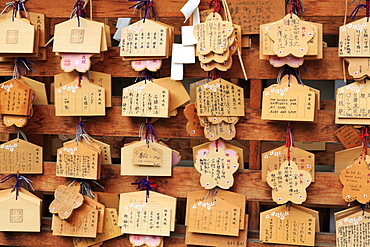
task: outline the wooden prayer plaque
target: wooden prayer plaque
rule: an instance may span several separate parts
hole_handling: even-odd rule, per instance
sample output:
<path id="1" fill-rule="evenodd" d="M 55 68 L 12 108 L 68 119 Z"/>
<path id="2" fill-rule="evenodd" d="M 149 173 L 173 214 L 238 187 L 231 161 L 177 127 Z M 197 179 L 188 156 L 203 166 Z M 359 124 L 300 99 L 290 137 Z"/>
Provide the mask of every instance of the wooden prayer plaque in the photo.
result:
<path id="1" fill-rule="evenodd" d="M 37 96 L 35 99 L 36 100 L 32 103 L 35 105 L 47 105 L 48 103 L 47 95 L 46 93 L 45 84 L 41 82 L 34 80 L 24 76 L 21 76 L 21 80 L 34 91 Z"/>
<path id="2" fill-rule="evenodd" d="M 29 116 L 32 104 L 35 98 L 35 94 L 33 90 L 19 79 L 12 79 L 0 84 L 0 114 L 9 115 L 16 115 Z"/>
<path id="3" fill-rule="evenodd" d="M 128 205 L 131 203 L 145 203 L 147 200 L 164 206 L 170 209 L 171 210 L 170 225 L 170 231 L 175 231 L 176 219 L 176 208 L 177 198 L 173 197 L 153 191 L 148 192 L 150 193 L 148 199 L 147 196 L 146 191 L 138 191 L 134 192 L 124 193 L 120 194 L 120 209 L 122 210 L 124 205 Z M 123 224 L 122 220 L 124 219 L 120 218 L 119 225 Z M 120 214 L 121 216 L 121 211 Z"/>
<path id="4" fill-rule="evenodd" d="M 287 74 L 281 80 L 280 84 L 274 84 L 264 89 L 262 103 L 262 114 L 261 118 L 265 120 L 275 120 L 298 121 L 314 121 L 314 119 L 316 108 L 316 93 L 307 86 L 299 84 L 297 80 L 294 76 L 290 76 L 290 80 Z M 290 81 L 290 86 L 288 85 L 288 81 Z"/>
<path id="5" fill-rule="evenodd" d="M 193 103 L 186 105 L 184 111 L 184 115 L 188 121 L 186 125 L 186 132 L 191 136 L 203 136 L 203 128 L 200 123 L 197 113 L 197 110 L 194 103 Z"/>
<path id="6" fill-rule="evenodd" d="M 296 204 L 302 204 L 306 199 L 306 189 L 310 184 L 312 179 L 310 173 L 306 171 L 299 170 L 296 164 L 292 161 L 284 161 L 281 165 L 279 170 L 276 170 L 269 173 L 268 174 L 266 179 L 268 184 L 272 189 L 272 199 L 278 204 L 283 204 L 290 201 Z"/>
<path id="7" fill-rule="evenodd" d="M 89 82 L 87 78 L 83 77 L 81 78 L 80 87 L 77 79 L 76 80 L 56 89 L 55 100 L 56 116 L 105 116 L 105 89 Z"/>
<path id="8" fill-rule="evenodd" d="M 334 172 L 339 173 L 344 169 L 354 162 L 358 159 L 362 151 L 362 146 L 358 146 L 356 147 L 347 149 L 335 152 L 335 161 Z M 368 155 L 366 155 L 366 162 L 369 163 L 370 163 L 370 156 Z"/>
<path id="9" fill-rule="evenodd" d="M 84 237 L 95 238 L 97 235 L 97 226 L 98 210 L 84 204 L 82 206 L 75 210 L 73 214 L 70 219 L 66 220 L 62 220 L 59 216 L 53 215 L 52 221 L 52 225 L 53 235 L 65 236 L 80 237 Z"/>
<path id="10" fill-rule="evenodd" d="M 121 175 L 146 176 L 171 176 L 172 172 L 172 149 L 155 142 L 149 142 L 149 144 L 146 143 L 146 140 L 141 140 L 143 141 L 136 142 L 132 144 L 125 146 L 121 150 Z M 137 148 L 141 148 L 149 145 L 149 148 L 154 148 L 158 151 L 160 149 L 162 153 L 161 156 L 161 164 L 154 166 L 141 166 L 135 165 L 135 155 L 134 150 Z"/>
<path id="11" fill-rule="evenodd" d="M 369 40 L 369 28 L 368 21 L 366 17 L 363 18 L 339 27 L 339 33 L 339 49 L 338 49 L 340 57 L 370 57 Z"/>
<path id="12" fill-rule="evenodd" d="M 363 81 L 357 81 L 355 82 L 337 89 L 336 102 L 336 124 L 352 124 L 356 123 L 360 125 L 361 124 L 366 124 L 370 116 L 370 104 L 367 99 L 370 94 L 370 84 L 366 83 Z"/>
<path id="13" fill-rule="evenodd" d="M 244 92 L 242 88 L 225 80 L 221 79 L 217 79 L 205 84 L 197 87 L 196 92 L 196 104 L 198 116 L 243 116 L 245 115 L 244 108 Z"/>
<path id="14" fill-rule="evenodd" d="M 233 173 L 235 173 L 239 167 L 238 158 L 234 157 L 227 156 L 222 148 L 218 147 L 219 148 L 213 147 L 206 156 L 198 158 L 194 166 L 201 175 L 200 181 L 202 186 L 206 189 L 211 189 L 217 186 L 224 189 L 228 189 L 232 186 L 234 182 Z"/>
<path id="15" fill-rule="evenodd" d="M 131 242 L 132 246 L 133 247 L 141 246 L 146 247 L 163 247 L 164 245 L 164 243 L 163 236 L 144 235 L 140 235 L 133 234 L 129 235 L 130 244 Z"/>
<path id="16" fill-rule="evenodd" d="M 197 203 L 200 202 L 206 201 L 207 203 L 208 198 L 215 198 L 217 204 L 217 199 L 221 199 L 236 206 L 241 209 L 240 210 L 240 222 L 239 229 L 242 230 L 246 229 L 245 226 L 245 218 L 246 200 L 246 196 L 244 195 L 225 190 L 219 189 L 217 189 L 212 191 L 210 190 L 206 192 L 204 190 L 188 192 L 187 195 L 187 207 L 186 211 L 190 213 L 191 206 L 192 206 Z M 185 225 L 188 225 L 189 217 L 186 217 Z"/>
<path id="17" fill-rule="evenodd" d="M 43 148 L 39 146 L 23 140 L 21 139 L 15 139 L 0 145 L 0 173 L 5 174 L 15 174 L 19 172 L 21 174 L 43 174 Z"/>
<path id="18" fill-rule="evenodd" d="M 25 22 L 18 18 L 9 18 L 4 21 L 0 22 L 0 53 L 34 53 L 35 31 L 35 26 Z"/>
<path id="19" fill-rule="evenodd" d="M 343 185 L 342 195 L 343 199 L 347 202 L 351 202 L 356 200 L 364 205 L 370 201 L 370 178 L 369 176 L 370 172 L 368 164 L 365 160 L 361 159 L 357 159 L 353 164 L 342 170 L 340 176 L 340 180 Z"/>
<path id="20" fill-rule="evenodd" d="M 370 245 L 370 241 L 367 234 L 369 231 L 370 217 L 370 213 L 368 209 L 362 210 L 358 206 L 354 208 L 349 208 L 354 212 L 351 212 L 347 215 L 343 216 L 335 220 L 336 226 L 336 246 L 339 247 L 355 246 L 359 244 L 363 246 L 367 246 Z"/>
<path id="21" fill-rule="evenodd" d="M 22 188 L 20 188 L 19 194 L 16 200 L 16 192 L 11 192 L 12 189 L 4 190 L 0 192 L 0 219 L 1 217 L 0 226 L 0 231 L 25 232 L 40 232 L 41 226 L 41 208 L 42 200 L 36 196 Z"/>
<path id="22" fill-rule="evenodd" d="M 90 179 L 94 179 L 96 180 L 100 178 L 99 170 L 100 162 L 100 152 L 94 148 L 82 142 L 73 142 L 57 150 L 56 176 L 77 178 Z"/>
<path id="23" fill-rule="evenodd" d="M 205 55 L 211 52 L 221 54 L 225 52 L 229 47 L 229 42 L 228 38 L 233 34 L 234 28 L 232 22 L 223 21 L 221 15 L 217 13 L 210 13 L 207 18 L 206 21 L 195 26 L 193 32 L 195 37 L 198 41 L 196 48 L 197 53 L 202 54 L 200 55 Z"/>
<path id="24" fill-rule="evenodd" d="M 187 228 L 188 232 L 201 233 L 234 236 L 239 236 L 240 212 L 240 208 L 224 200 L 212 201 L 209 197 L 208 199 L 194 203 L 187 207 L 187 214 L 188 222 Z"/>
<path id="25" fill-rule="evenodd" d="M 261 213 L 260 216 L 260 240 L 265 243 L 289 244 L 303 246 L 314 246 L 315 242 L 315 230 L 316 220 L 314 216 L 295 207 L 291 206 L 289 210 L 287 206 L 283 205 L 276 208 L 271 209 Z"/>
<path id="26" fill-rule="evenodd" d="M 134 165 L 143 166 L 160 166 L 162 163 L 162 150 L 155 147 L 156 146 L 151 146 L 146 144 L 139 147 L 134 148 Z"/>
<path id="27" fill-rule="evenodd" d="M 80 237 L 82 238 L 73 238 L 73 243 L 75 247 L 86 247 L 91 246 L 98 243 L 101 243 L 108 240 L 122 235 L 121 230 L 121 229 L 118 225 L 118 217 L 117 210 L 113 208 L 105 208 L 103 231 L 103 232 L 97 234 L 96 238 L 92 239 L 93 238 Z"/>
<path id="28" fill-rule="evenodd" d="M 61 185 L 55 190 L 54 197 L 55 198 L 50 205 L 49 208 L 50 213 L 54 214 L 58 214 L 59 218 L 63 219 L 67 219 L 71 216 L 74 209 L 78 208 L 83 205 L 84 198 L 82 194 L 80 194 L 80 186 L 69 186 Z"/>
<path id="29" fill-rule="evenodd" d="M 366 57 L 346 57 L 345 60 L 348 64 L 348 73 L 356 80 L 362 80 L 369 77 L 370 75 L 370 58 Z"/>
<path id="30" fill-rule="evenodd" d="M 266 181 L 267 174 L 272 171 L 279 170 L 282 163 L 287 160 L 288 152 L 289 147 L 286 147 L 285 145 L 266 152 L 262 154 L 262 158 L 261 159 L 262 163 L 261 176 L 262 181 Z M 296 147 L 291 147 L 290 155 L 290 159 L 297 164 L 299 170 L 304 170 L 310 172 L 312 178 L 312 182 L 314 182 L 315 172 L 315 154 Z"/>
<path id="31" fill-rule="evenodd" d="M 233 22 L 240 25 L 243 35 L 250 34 L 259 34 L 259 28 L 260 24 L 268 23 L 279 20 L 283 16 L 285 15 L 285 2 L 281 0 L 273 1 L 263 0 L 255 1 L 233 0 L 227 2 L 233 19 Z"/>
<path id="32" fill-rule="evenodd" d="M 101 36 L 103 29 L 101 25 L 93 21 L 88 20 L 84 18 L 74 18 L 55 25 L 54 39 L 53 48 L 53 52 L 60 52 L 83 53 L 100 53 L 101 49 Z"/>
<path id="33" fill-rule="evenodd" d="M 169 90 L 152 82 L 148 81 L 142 81 L 130 86 L 123 89 L 122 108 L 122 116 L 150 117 L 158 117 L 169 118 Z"/>
<path id="34" fill-rule="evenodd" d="M 159 21 L 153 21 L 149 19 L 143 19 L 122 29 L 120 56 L 127 57 L 148 57 L 153 56 L 158 57 L 167 55 L 168 47 L 168 28 Z"/>
<path id="35" fill-rule="evenodd" d="M 204 127 L 204 136 L 211 141 L 217 140 L 217 139 L 221 138 L 225 140 L 231 140 L 235 137 L 236 133 L 236 130 L 235 125 L 239 119 L 239 117 L 232 119 L 236 122 L 228 123 L 223 121 L 217 124 L 213 124 L 209 122 L 207 117 L 199 117 L 199 119 L 200 125 Z"/>
<path id="36" fill-rule="evenodd" d="M 170 236 L 170 223 L 171 211 L 169 208 L 154 202 L 149 201 L 148 203 L 131 203 L 127 205 L 120 205 L 120 214 L 119 216 L 122 223 L 121 233 L 125 233 L 134 234 L 149 235 L 166 236 Z"/>
<path id="37" fill-rule="evenodd" d="M 360 131 L 352 126 L 353 125 L 345 125 L 334 131 L 336 132 L 334 132 L 337 137 L 346 149 L 351 148 L 362 145 L 362 142 L 360 136 Z"/>

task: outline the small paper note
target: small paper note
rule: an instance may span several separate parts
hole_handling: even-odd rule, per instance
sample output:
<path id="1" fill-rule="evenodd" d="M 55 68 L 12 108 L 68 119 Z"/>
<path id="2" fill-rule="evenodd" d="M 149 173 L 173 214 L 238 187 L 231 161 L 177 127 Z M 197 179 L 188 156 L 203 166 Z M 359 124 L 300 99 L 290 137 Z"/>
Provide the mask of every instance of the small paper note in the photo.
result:
<path id="1" fill-rule="evenodd" d="M 134 165 L 145 166 L 160 166 L 162 163 L 162 150 L 154 146 L 146 145 L 142 145 L 144 146 L 136 147 L 134 150 Z"/>

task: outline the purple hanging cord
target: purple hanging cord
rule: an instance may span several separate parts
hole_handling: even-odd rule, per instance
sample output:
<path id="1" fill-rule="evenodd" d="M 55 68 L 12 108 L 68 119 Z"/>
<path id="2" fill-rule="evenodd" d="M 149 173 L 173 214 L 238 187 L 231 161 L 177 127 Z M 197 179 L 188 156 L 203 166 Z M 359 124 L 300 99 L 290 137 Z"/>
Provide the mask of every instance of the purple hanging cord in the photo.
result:
<path id="1" fill-rule="evenodd" d="M 16 193 L 16 201 L 18 198 L 19 194 L 19 190 L 21 186 L 21 181 L 23 181 L 25 189 L 28 190 L 29 190 L 29 187 L 34 191 L 31 180 L 21 175 L 17 174 L 11 174 L 4 177 L 0 180 L 0 183 L 3 183 L 7 181 L 12 178 L 16 178 L 16 182 L 13 187 L 12 192 L 15 191 Z"/>
<path id="2" fill-rule="evenodd" d="M 157 185 L 152 183 L 155 181 L 148 179 L 142 178 L 139 182 L 133 183 L 130 184 L 133 185 L 138 185 L 137 190 L 140 189 L 142 189 L 146 190 L 146 202 L 148 202 L 149 194 L 149 192 L 150 190 L 155 191 L 155 187 L 156 189 Z"/>

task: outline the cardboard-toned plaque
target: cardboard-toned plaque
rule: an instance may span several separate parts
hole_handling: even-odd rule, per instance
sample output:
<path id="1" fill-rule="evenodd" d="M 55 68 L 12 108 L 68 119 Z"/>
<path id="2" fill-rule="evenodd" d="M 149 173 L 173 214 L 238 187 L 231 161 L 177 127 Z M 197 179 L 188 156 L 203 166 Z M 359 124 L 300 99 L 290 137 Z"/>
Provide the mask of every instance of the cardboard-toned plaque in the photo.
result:
<path id="1" fill-rule="evenodd" d="M 359 158 L 351 165 L 341 171 L 340 178 L 341 183 L 343 184 L 342 197 L 346 202 L 351 202 L 356 200 L 364 205 L 370 201 L 370 179 L 369 175 L 370 171 L 368 163 L 363 159 Z"/>
<path id="2" fill-rule="evenodd" d="M 297 79 L 293 76 L 286 75 L 281 79 L 280 84 L 274 84 L 264 89 L 262 103 L 262 114 L 261 118 L 265 120 L 275 120 L 298 121 L 314 121 L 316 109 L 316 93 L 309 87 L 298 83 Z"/>
<path id="3" fill-rule="evenodd" d="M 334 132 L 337 137 L 346 149 L 356 147 L 361 145 L 362 143 L 360 136 L 360 131 L 352 126 L 353 125 L 343 125 Z"/>
<path id="4" fill-rule="evenodd" d="M 0 222 L 0 231 L 23 232 L 40 232 L 41 226 L 41 208 L 42 200 L 36 196 L 22 188 L 21 187 L 17 199 L 16 196 L 16 192 L 11 189 L 4 190 L 0 192 L 0 218 L 2 219 Z"/>
<path id="5" fill-rule="evenodd" d="M 5 143 L 0 144 L 0 173 L 5 174 L 14 174 L 18 173 L 23 174 L 43 174 L 43 149 L 42 147 L 18 138 Z"/>
<path id="6" fill-rule="evenodd" d="M 232 186 L 234 182 L 233 173 L 235 173 L 239 167 L 238 158 L 236 155 L 234 157 L 226 155 L 225 151 L 220 147 L 215 147 L 210 149 L 208 154 L 203 157 L 199 157 L 194 165 L 194 166 L 201 175 L 200 181 L 202 186 L 206 189 L 211 189 L 217 186 L 224 189 L 228 189 Z"/>
<path id="7" fill-rule="evenodd" d="M 307 196 L 306 192 L 306 188 L 311 184 L 312 180 L 310 173 L 306 171 L 299 170 L 296 164 L 292 161 L 284 161 L 281 165 L 279 170 L 273 171 L 267 174 L 267 181 L 268 185 L 272 188 L 272 199 L 278 204 L 282 204 L 290 201 L 296 204 L 301 204 L 305 201 Z"/>
<path id="8" fill-rule="evenodd" d="M 55 25 L 54 39 L 53 48 L 53 52 L 59 52 L 82 53 L 100 53 L 101 49 L 101 37 L 103 30 L 102 26 L 96 22 L 92 21 L 82 18 L 74 18 Z"/>
<path id="9" fill-rule="evenodd" d="M 268 151 L 262 154 L 261 163 L 262 163 L 261 176 L 262 181 L 266 181 L 267 174 L 272 171 L 279 170 L 282 163 L 288 159 L 288 151 L 290 148 L 290 159 L 297 164 L 299 170 L 302 170 L 310 172 L 312 178 L 312 182 L 314 182 L 315 172 L 315 154 L 307 151 L 300 148 L 294 147 L 286 147 L 285 145 Z"/>
<path id="10" fill-rule="evenodd" d="M 169 118 L 169 90 L 148 80 L 149 81 L 142 81 L 127 87 L 123 89 L 122 104 L 122 116 L 152 117 L 158 117 Z"/>
<path id="11" fill-rule="evenodd" d="M 123 205 L 127 205 L 131 203 L 146 203 L 147 201 L 154 202 L 158 204 L 162 205 L 170 209 L 171 211 L 171 216 L 169 221 L 170 225 L 170 231 L 175 231 L 176 219 L 176 208 L 177 198 L 173 197 L 167 195 L 152 191 L 149 192 L 149 196 L 147 199 L 147 195 L 146 191 L 138 191 L 134 192 L 124 193 L 120 194 L 120 210 L 124 209 L 123 208 Z M 124 218 L 120 218 L 119 222 L 119 226 L 123 224 L 122 220 Z M 119 215 L 121 215 L 121 212 L 119 212 Z"/>
<path id="12" fill-rule="evenodd" d="M 18 18 L 9 18 L 4 21 L 0 22 L 0 53 L 34 53 L 35 31 L 35 27 L 28 22 L 28 23 Z"/>
<path id="13" fill-rule="evenodd" d="M 161 150 L 162 152 L 161 162 L 160 165 L 152 166 L 141 166 L 135 165 L 135 155 L 134 151 L 136 148 L 140 148 L 144 146 L 148 146 L 145 139 L 126 146 L 121 149 L 121 175 L 147 176 L 171 176 L 172 172 L 172 149 L 158 143 L 153 142 L 149 142 L 149 148 L 153 147 L 157 150 Z"/>
<path id="14" fill-rule="evenodd" d="M 197 87 L 196 92 L 196 104 L 198 116 L 214 116 L 218 117 L 225 116 L 245 116 L 244 107 L 244 92 L 242 88 L 223 79 L 216 79 L 205 84 Z"/>
<path id="15" fill-rule="evenodd" d="M 56 116 L 105 116 L 105 89 L 99 86 L 90 83 L 86 77 L 82 77 L 79 84 L 78 78 L 75 80 L 63 86 L 56 88 L 55 99 Z"/>
<path id="16" fill-rule="evenodd" d="M 12 79 L 0 84 L 0 114 L 9 115 L 26 116 L 30 116 L 31 114 L 32 103 L 34 102 L 36 96 L 34 91 L 28 86 L 20 79 Z"/>
<path id="17" fill-rule="evenodd" d="M 315 242 L 315 227 L 317 219 L 312 214 L 295 207 L 294 205 L 289 207 L 283 205 L 278 207 L 265 211 L 260 214 L 260 240 L 265 243 L 291 244 L 301 246 L 314 246 Z"/>
<path id="18" fill-rule="evenodd" d="M 68 219 L 72 214 L 74 209 L 81 207 L 83 203 L 84 199 L 83 195 L 81 194 L 80 193 L 80 186 L 70 186 L 60 185 L 55 191 L 54 195 L 54 199 L 50 205 L 49 208 L 50 213 L 54 214 L 58 214 L 59 218 L 64 219 Z"/>
<path id="19" fill-rule="evenodd" d="M 369 38 L 368 34 L 370 30 L 369 27 L 367 17 L 360 19 L 342 26 L 340 26 L 339 31 L 339 40 L 338 49 L 340 57 L 369 57 L 370 53 L 369 45 L 365 44 L 369 42 Z"/>

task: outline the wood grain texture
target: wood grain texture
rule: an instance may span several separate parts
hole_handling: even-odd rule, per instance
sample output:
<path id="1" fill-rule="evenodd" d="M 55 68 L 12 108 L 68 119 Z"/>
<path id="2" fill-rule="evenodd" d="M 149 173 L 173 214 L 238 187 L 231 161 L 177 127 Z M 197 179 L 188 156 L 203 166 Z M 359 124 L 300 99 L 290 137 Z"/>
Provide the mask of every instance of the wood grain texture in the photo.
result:
<path id="1" fill-rule="evenodd" d="M 144 118 L 125 117 L 121 116 L 121 106 L 115 106 L 107 109 L 106 117 L 89 117 L 85 124 L 87 131 L 90 135 L 107 136 L 127 136 L 136 137 L 139 133 L 140 124 L 144 122 Z M 246 109 L 244 118 L 242 116 L 236 126 L 237 132 L 235 139 L 248 140 L 255 140 L 258 136 L 258 140 L 281 141 L 285 140 L 286 128 L 286 122 L 267 122 L 261 119 L 261 109 Z M 75 127 L 78 121 L 79 117 L 59 117 L 55 116 L 55 110 L 53 105 L 45 106 L 34 106 L 34 114 L 29 120 L 27 125 L 21 130 L 28 134 L 58 134 L 75 135 Z M 322 142 L 339 142 L 333 132 L 339 127 L 334 124 L 334 111 L 328 110 L 323 110 L 318 113 L 319 122 L 315 123 L 306 122 L 292 123 L 293 127 L 295 141 L 305 141 L 309 142 L 313 141 Z M 178 115 L 169 119 L 161 119 L 153 123 L 158 137 L 179 138 L 189 138 L 189 135 L 185 132 L 186 120 L 183 114 L 183 108 L 180 108 Z M 14 133 L 18 130 L 14 127 L 6 127 L 0 122 L 0 131 L 4 132 Z"/>
<path id="2" fill-rule="evenodd" d="M 341 197 L 342 185 L 339 180 L 339 173 L 316 173 L 315 182 L 310 185 L 307 190 L 307 204 L 324 205 L 347 205 Z M 199 183 L 200 175 L 194 167 L 174 167 L 172 177 L 155 177 L 154 179 L 159 186 L 157 191 L 178 198 L 186 198 L 187 192 L 203 189 Z M 271 195 L 271 189 L 266 182 L 261 182 L 261 171 L 240 169 L 234 175 L 234 185 L 231 190 L 238 193 L 246 195 L 248 201 L 272 202 Z M 135 187 L 130 183 L 139 181 L 141 177 L 131 176 L 120 176 L 120 165 L 103 165 L 101 179 L 97 181 L 105 187 L 104 192 L 122 193 L 135 191 Z M 44 175 L 27 175 L 27 177 L 33 181 L 33 186 L 36 191 L 53 192 L 60 185 L 69 183 L 72 179 L 55 176 L 56 166 L 54 162 L 44 162 Z M 10 188 L 14 183 L 14 181 L 8 181 L 0 185 L 0 189 Z M 102 190 L 92 183 L 93 190 L 100 191 Z"/>
<path id="3" fill-rule="evenodd" d="M 318 60 L 306 60 L 304 64 L 308 71 L 301 73 L 301 79 L 314 80 L 330 80 L 343 79 L 342 62 L 342 58 L 338 57 L 338 47 L 328 47 L 324 49 L 324 59 Z M 259 48 L 254 47 L 250 48 L 244 48 L 242 51 L 244 63 L 249 79 L 276 79 L 280 68 L 275 68 L 270 65 L 268 61 L 259 59 Z M 104 52 L 104 61 L 98 62 L 91 67 L 92 70 L 111 74 L 114 77 L 135 77 L 139 74 L 134 71 L 128 61 L 123 61 L 119 55 L 119 51 L 117 47 L 109 48 L 108 52 Z M 37 73 L 33 73 L 32 76 L 53 76 L 63 71 L 60 68 L 60 60 L 59 56 L 55 56 L 51 51 L 51 47 L 48 48 L 48 61 L 34 61 L 32 68 Z M 207 77 L 207 73 L 201 69 L 197 61 L 195 64 L 188 64 L 184 66 L 184 73 L 187 78 L 203 78 Z M 233 67 L 226 72 L 221 73 L 223 78 L 244 78 L 237 56 L 233 56 Z M 0 75 L 5 76 L 12 76 L 14 67 L 12 62 L 0 63 Z M 164 59 L 161 71 L 162 78 L 170 75 L 170 59 Z"/>

